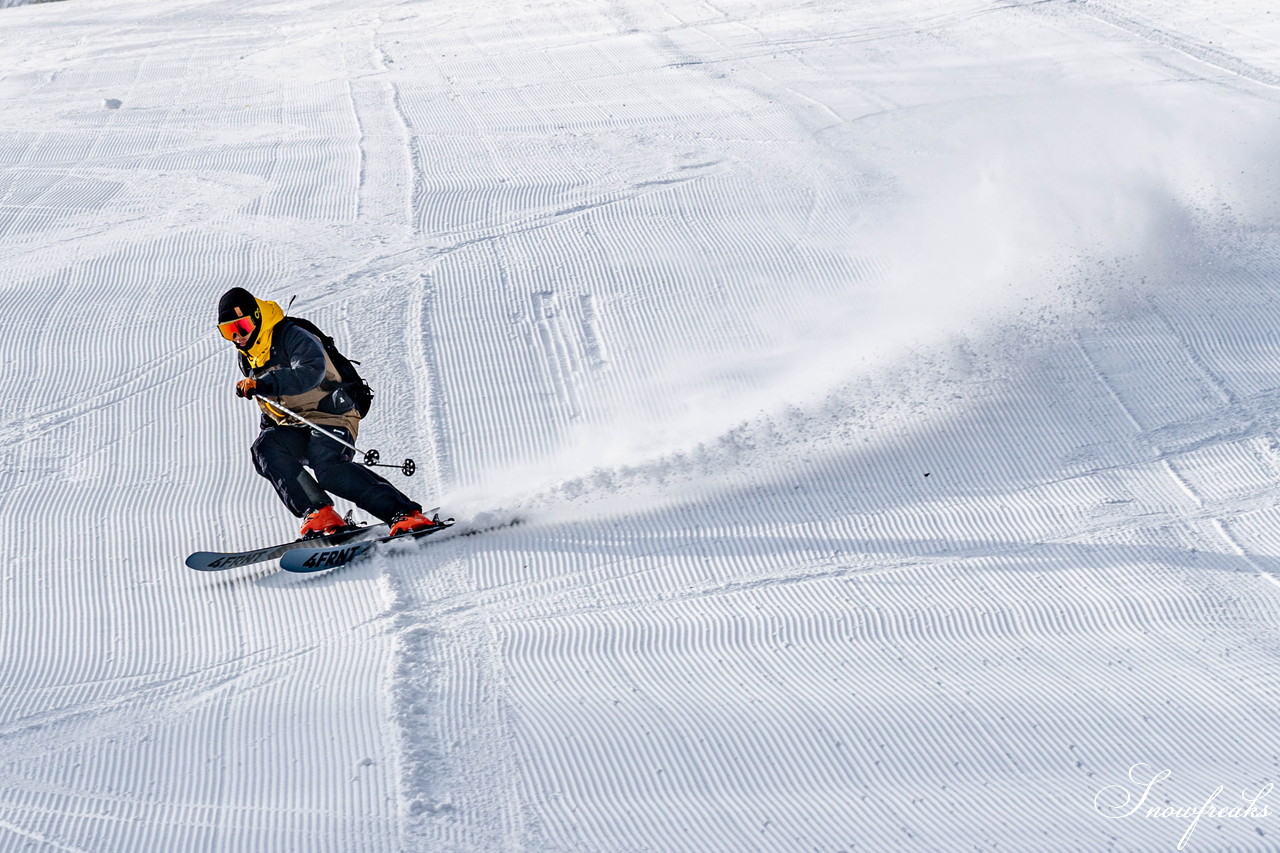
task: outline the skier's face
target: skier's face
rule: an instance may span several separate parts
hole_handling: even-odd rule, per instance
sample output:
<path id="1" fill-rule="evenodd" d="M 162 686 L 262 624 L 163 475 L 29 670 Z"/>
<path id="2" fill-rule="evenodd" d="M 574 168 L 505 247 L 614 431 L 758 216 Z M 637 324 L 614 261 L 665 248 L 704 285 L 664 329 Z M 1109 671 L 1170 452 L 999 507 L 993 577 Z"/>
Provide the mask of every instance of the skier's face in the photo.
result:
<path id="1" fill-rule="evenodd" d="M 219 330 L 223 337 L 231 341 L 238 347 L 242 349 L 248 346 L 256 328 L 256 324 L 251 317 L 246 317 L 240 309 L 236 308 L 237 319 L 219 324 Z"/>

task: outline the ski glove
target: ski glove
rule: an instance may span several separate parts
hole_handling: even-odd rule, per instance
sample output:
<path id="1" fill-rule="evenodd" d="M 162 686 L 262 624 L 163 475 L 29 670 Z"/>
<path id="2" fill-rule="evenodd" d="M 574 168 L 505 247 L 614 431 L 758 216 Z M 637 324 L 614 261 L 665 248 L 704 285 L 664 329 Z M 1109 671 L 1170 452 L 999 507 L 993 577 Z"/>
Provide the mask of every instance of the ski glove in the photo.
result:
<path id="1" fill-rule="evenodd" d="M 238 397 L 245 398 L 254 398 L 256 391 L 256 380 L 252 378 L 246 378 L 239 381 L 236 385 L 236 393 Z"/>

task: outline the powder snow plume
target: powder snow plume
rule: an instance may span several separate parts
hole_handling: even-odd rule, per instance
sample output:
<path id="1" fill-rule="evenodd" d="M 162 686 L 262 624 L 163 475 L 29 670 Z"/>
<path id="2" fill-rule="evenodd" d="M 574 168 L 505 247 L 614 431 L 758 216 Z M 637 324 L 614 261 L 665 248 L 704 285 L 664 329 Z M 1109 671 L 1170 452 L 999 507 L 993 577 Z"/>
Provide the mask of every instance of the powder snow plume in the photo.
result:
<path id="1" fill-rule="evenodd" d="M 817 407 L 844 406 L 850 419 L 862 418 L 876 402 L 861 397 L 860 384 L 899 383 L 914 359 L 948 360 L 957 345 L 999 360 L 998 341 L 984 352 L 986 339 L 1020 323 L 1051 339 L 1070 333 L 1075 313 L 1131 300 L 1158 283 L 1200 230 L 1206 209 L 1269 203 L 1271 184 L 1256 180 L 1273 147 L 1257 116 L 1228 113 L 1212 123 L 1167 109 L 1157 94 L 1128 90 L 1042 91 L 1012 97 L 981 99 L 873 116 L 823 135 L 826 159 L 863 165 L 856 212 L 841 233 L 798 238 L 795 250 L 813 249 L 860 262 L 857 276 L 768 278 L 758 274 L 742 292 L 784 294 L 762 306 L 744 298 L 736 336 L 693 335 L 674 343 L 628 384 L 601 389 L 594 417 L 576 420 L 563 434 L 558 450 L 488 472 L 477 483 L 450 496 L 466 505 L 493 506 L 569 482 L 573 494 L 593 491 L 586 481 L 612 482 L 608 470 L 645 468 L 653 478 L 684 463 L 669 458 L 715 442 L 734 430 Z M 903 392 L 931 398 L 938 389 L 902 381 Z M 832 166 L 824 160 L 808 177 L 817 183 Z M 788 436 L 772 429 L 771 438 L 785 447 Z"/>

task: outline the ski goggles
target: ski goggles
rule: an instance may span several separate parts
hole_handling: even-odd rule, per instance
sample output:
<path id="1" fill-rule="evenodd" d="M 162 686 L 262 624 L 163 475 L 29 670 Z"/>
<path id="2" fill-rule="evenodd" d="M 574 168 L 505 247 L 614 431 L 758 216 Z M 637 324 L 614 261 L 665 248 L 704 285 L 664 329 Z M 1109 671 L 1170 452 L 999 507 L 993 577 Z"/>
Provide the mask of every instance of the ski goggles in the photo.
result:
<path id="1" fill-rule="evenodd" d="M 242 317 L 234 320 L 218 324 L 218 329 L 223 337 L 228 340 L 232 340 L 237 336 L 247 336 L 252 333 L 256 325 L 251 317 Z"/>

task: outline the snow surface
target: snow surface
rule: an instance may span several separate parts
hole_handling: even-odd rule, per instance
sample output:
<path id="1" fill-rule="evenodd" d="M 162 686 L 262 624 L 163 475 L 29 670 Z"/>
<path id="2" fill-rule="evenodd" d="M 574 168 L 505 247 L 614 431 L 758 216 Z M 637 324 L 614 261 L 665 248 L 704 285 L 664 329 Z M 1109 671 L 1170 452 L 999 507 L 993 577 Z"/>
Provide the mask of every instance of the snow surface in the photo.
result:
<path id="1" fill-rule="evenodd" d="M 8 528 L 0 616 L 0 851 L 610 851 L 1277 850 L 1280 808 L 1241 813 L 1280 769 L 1280 378 L 1277 232 L 1280 17 L 1263 2 L 1109 2 L 627 0 L 481 4 L 447 0 L 74 0 L 0 13 L 0 377 L 0 506 Z M 420 466 L 405 488 L 471 527 L 523 523 L 401 550 L 320 577 L 287 576 L 266 565 L 204 575 L 183 568 L 186 552 L 288 539 L 296 525 L 248 463 L 255 410 L 232 395 L 233 357 L 212 327 L 216 297 L 233 284 L 284 301 L 337 336 L 379 391 L 361 443 Z M 1199 808 L 1216 790 L 1235 815 L 1155 815 L 1146 808 Z"/>

